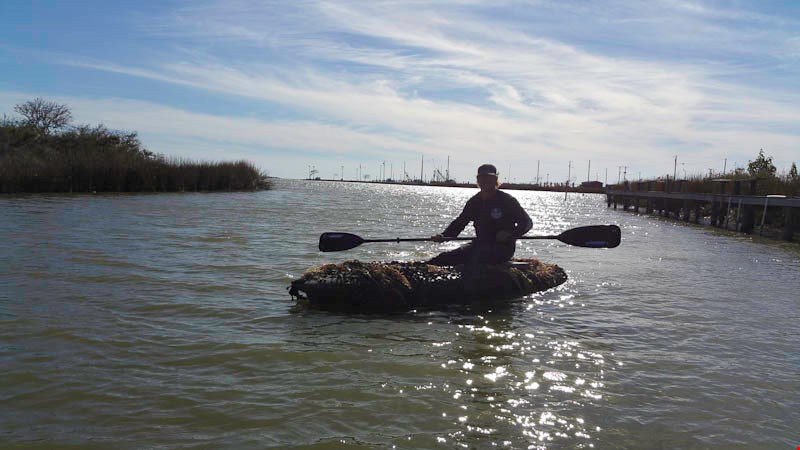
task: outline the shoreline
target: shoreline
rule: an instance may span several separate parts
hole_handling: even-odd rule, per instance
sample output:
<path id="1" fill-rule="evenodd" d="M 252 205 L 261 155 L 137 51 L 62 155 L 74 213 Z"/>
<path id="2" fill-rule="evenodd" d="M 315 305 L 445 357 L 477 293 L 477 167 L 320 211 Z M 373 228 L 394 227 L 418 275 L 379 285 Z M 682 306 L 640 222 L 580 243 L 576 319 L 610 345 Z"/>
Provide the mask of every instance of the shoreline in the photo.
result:
<path id="1" fill-rule="evenodd" d="M 311 179 L 294 179 L 300 181 L 310 181 L 344 183 L 377 184 L 404 186 L 454 187 L 465 188 L 476 188 L 476 183 L 464 183 L 452 181 L 442 182 L 423 182 L 417 180 L 409 182 L 396 181 L 392 180 L 378 181 L 369 181 L 326 179 L 319 178 Z M 501 189 L 513 190 L 536 191 L 563 193 L 604 194 L 606 188 L 595 188 L 567 187 L 565 191 L 565 186 L 544 186 L 535 184 L 523 183 L 501 183 Z"/>

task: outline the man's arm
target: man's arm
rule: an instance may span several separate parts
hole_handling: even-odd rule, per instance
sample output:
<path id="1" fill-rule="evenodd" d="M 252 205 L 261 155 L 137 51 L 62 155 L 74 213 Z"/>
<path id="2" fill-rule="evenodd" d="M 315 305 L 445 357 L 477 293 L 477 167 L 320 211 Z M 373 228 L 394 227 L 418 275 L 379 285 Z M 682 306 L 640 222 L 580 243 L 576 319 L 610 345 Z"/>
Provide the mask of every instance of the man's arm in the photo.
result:
<path id="1" fill-rule="evenodd" d="M 514 236 L 516 238 L 523 236 L 532 228 L 532 220 L 528 214 L 515 198 L 511 197 L 513 214 L 515 223 Z"/>
<path id="2" fill-rule="evenodd" d="M 474 220 L 474 202 L 471 198 L 466 204 L 464 208 L 457 218 L 451 222 L 445 230 L 441 234 L 445 237 L 457 237 L 470 221 Z"/>

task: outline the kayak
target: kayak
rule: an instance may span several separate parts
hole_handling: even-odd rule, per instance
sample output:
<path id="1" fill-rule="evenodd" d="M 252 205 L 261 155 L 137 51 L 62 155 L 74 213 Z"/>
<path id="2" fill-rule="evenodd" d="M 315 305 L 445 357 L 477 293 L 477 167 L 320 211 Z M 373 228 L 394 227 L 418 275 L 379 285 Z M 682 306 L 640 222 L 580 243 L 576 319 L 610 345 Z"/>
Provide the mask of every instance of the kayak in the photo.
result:
<path id="1" fill-rule="evenodd" d="M 453 305 L 492 305 L 501 304 L 534 293 L 553 288 L 567 281 L 567 275 L 561 267 L 534 259 L 516 259 L 502 265 L 452 266 L 436 266 L 421 262 L 362 262 L 355 260 L 337 264 L 327 264 L 307 271 L 288 288 L 289 293 L 299 306 L 332 311 L 374 313 L 383 313 L 405 311 L 417 308 L 432 308 Z"/>

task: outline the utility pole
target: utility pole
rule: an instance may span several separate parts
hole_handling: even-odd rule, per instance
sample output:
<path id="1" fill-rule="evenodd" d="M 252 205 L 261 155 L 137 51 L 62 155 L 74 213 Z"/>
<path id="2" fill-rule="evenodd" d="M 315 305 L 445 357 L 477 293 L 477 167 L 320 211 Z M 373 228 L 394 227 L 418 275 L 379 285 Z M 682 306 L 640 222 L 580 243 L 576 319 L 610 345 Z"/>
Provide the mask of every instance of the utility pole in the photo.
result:
<path id="1" fill-rule="evenodd" d="M 727 160 L 727 158 L 725 158 L 724 161 L 723 176 L 726 174 Z"/>
<path id="2" fill-rule="evenodd" d="M 621 171 L 623 166 L 618 166 L 618 183 L 616 184 L 620 184 L 621 180 Z"/>
<path id="3" fill-rule="evenodd" d="M 571 162 L 572 164 L 571 160 L 569 163 L 568 172 L 568 176 L 567 181 L 565 187 L 565 196 L 564 200 L 566 201 L 567 200 L 567 196 L 571 174 Z"/>
<path id="4" fill-rule="evenodd" d="M 627 166 L 623 166 L 623 181 L 627 181 L 627 176 L 626 178 L 627 170 Z"/>
<path id="5" fill-rule="evenodd" d="M 677 167 L 677 155 L 675 155 L 674 160 L 674 168 L 673 181 L 677 180 L 676 179 Z"/>
<path id="6" fill-rule="evenodd" d="M 450 161 L 450 157 L 448 154 L 447 162 L 447 166 L 446 177 L 448 179 L 444 181 L 449 181 L 450 179 L 449 167 Z"/>
<path id="7" fill-rule="evenodd" d="M 540 160 L 537 160 L 537 169 L 536 184 L 538 187 L 540 180 L 540 176 L 539 178 L 540 170 Z"/>
<path id="8" fill-rule="evenodd" d="M 591 181 L 590 180 L 591 162 L 591 160 L 589 160 L 587 174 L 587 182 Z"/>

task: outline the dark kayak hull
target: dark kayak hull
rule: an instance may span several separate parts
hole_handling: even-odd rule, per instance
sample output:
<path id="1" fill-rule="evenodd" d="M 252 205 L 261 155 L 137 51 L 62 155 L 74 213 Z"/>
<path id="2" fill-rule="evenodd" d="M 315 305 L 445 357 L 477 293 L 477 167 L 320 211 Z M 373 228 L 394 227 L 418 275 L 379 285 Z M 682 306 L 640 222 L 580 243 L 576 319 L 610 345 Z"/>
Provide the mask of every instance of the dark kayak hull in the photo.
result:
<path id="1" fill-rule="evenodd" d="M 487 305 L 501 304 L 534 293 L 550 289 L 565 282 L 568 277 L 561 267 L 534 259 L 516 259 L 509 264 L 472 266 L 435 266 L 420 262 L 370 262 L 350 261 L 339 264 L 328 264 L 309 270 L 291 284 L 289 291 L 299 304 L 311 308 L 334 311 L 373 313 L 406 311 L 417 308 L 432 308 L 450 305 L 476 304 Z"/>

